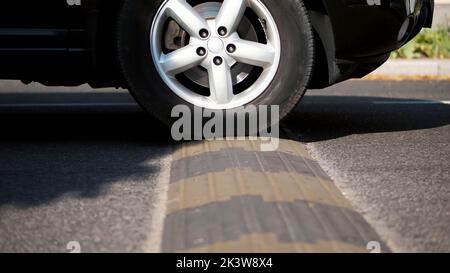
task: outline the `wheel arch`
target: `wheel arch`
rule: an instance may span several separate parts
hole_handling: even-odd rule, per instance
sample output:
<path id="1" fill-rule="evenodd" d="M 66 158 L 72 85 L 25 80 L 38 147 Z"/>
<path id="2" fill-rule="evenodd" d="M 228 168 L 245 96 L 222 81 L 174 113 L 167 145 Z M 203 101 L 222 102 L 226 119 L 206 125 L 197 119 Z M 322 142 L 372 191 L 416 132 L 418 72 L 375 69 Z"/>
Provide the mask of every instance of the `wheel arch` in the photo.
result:
<path id="1" fill-rule="evenodd" d="M 366 58 L 352 59 L 340 59 L 337 55 L 336 30 L 332 20 L 329 14 L 329 2 L 335 0 L 303 0 L 308 11 L 315 36 L 315 56 L 313 73 L 308 89 L 320 89 L 325 88 L 339 82 L 352 78 L 361 78 L 374 70 L 387 60 L 390 54 L 383 54 Z"/>

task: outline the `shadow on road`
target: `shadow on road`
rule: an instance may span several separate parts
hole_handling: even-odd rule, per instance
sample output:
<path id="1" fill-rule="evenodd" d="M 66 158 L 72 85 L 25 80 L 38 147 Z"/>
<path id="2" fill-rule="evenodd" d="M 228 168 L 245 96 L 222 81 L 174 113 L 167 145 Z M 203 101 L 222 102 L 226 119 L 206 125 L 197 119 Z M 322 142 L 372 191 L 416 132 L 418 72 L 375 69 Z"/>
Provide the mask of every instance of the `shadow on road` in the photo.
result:
<path id="1" fill-rule="evenodd" d="M 93 198 L 100 195 L 105 187 L 119 181 L 129 181 L 136 184 L 159 172 L 158 164 L 148 163 L 157 160 L 166 153 L 165 149 L 170 143 L 170 133 L 167 127 L 143 112 L 137 106 L 127 107 L 77 107 L 36 107 L 16 108 L 12 106 L 0 108 L 0 206 L 9 205 L 24 207 L 44 205 L 66 195 L 74 195 L 86 198 Z M 21 94 L 16 101 L 23 103 L 44 102 L 72 102 L 78 97 L 103 99 L 101 94 L 39 94 Z M 108 94 L 109 102 L 121 101 L 122 94 Z M 0 96 L 1 103 L 5 103 L 5 97 Z M 96 103 L 98 99 L 90 102 Z"/>
<path id="2" fill-rule="evenodd" d="M 298 135 L 301 141 L 308 142 L 314 142 L 334 139 L 355 134 L 363 134 L 406 131 L 435 128 L 445 126 L 450 124 L 450 106 L 442 103 L 419 100 L 382 98 L 378 97 L 328 96 L 307 96 L 297 107 L 291 116 L 284 121 L 283 125 Z"/>
<path id="3" fill-rule="evenodd" d="M 157 164 L 148 164 L 167 153 L 167 147 L 172 145 L 169 129 L 134 105 L 114 106 L 94 106 L 101 102 L 115 103 L 130 102 L 129 96 L 123 93 L 110 93 L 106 94 L 86 93 L 32 93 L 28 94 L 0 94 L 1 103 L 9 102 L 30 103 L 90 102 L 87 106 L 35 107 L 0 107 L 1 132 L 0 137 L 0 206 L 11 205 L 18 207 L 27 207 L 47 204 L 67 194 L 88 198 L 93 198 L 102 194 L 105 187 L 119 181 L 144 181 L 146 177 L 153 176 L 159 172 Z M 297 108 L 291 117 L 283 122 L 284 126 L 300 134 L 300 141 L 311 142 L 337 138 L 353 134 L 359 134 L 415 130 L 439 127 L 450 124 L 450 106 L 443 104 L 409 104 L 410 100 L 369 97 L 329 96 L 308 96 Z"/>

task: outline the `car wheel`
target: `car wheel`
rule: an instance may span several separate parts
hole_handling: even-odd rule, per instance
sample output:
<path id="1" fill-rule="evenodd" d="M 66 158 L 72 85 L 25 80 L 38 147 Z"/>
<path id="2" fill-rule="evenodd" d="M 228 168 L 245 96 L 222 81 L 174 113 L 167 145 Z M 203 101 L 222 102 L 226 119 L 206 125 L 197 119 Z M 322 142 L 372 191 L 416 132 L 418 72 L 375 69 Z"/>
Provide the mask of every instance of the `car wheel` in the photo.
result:
<path id="1" fill-rule="evenodd" d="M 162 121 L 170 125 L 173 121 L 171 117 L 171 109 L 177 105 L 185 105 L 191 108 L 198 107 L 217 110 L 237 109 L 243 106 L 276 105 L 280 106 L 280 118 L 286 116 L 295 106 L 304 94 L 312 72 L 314 52 L 313 47 L 313 35 L 307 12 L 301 0 L 226 0 L 221 2 L 200 0 L 124 0 L 118 24 L 118 53 L 123 73 L 132 94 L 144 109 L 152 113 Z"/>

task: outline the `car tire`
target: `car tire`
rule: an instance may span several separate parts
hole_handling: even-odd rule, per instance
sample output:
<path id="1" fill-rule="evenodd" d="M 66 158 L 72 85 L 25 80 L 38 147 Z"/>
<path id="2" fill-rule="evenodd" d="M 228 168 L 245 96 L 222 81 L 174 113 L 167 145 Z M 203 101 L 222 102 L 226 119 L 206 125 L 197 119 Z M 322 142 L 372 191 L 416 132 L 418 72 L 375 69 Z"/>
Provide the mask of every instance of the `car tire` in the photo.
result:
<path id="1" fill-rule="evenodd" d="M 182 98 L 174 92 L 163 79 L 154 62 L 151 46 L 151 33 L 155 18 L 167 0 L 124 0 L 121 9 L 117 27 L 117 49 L 122 71 L 132 95 L 143 108 L 154 115 L 160 120 L 170 126 L 175 121 L 171 117 L 171 109 L 177 105 L 185 105 L 192 109 L 196 105 Z M 280 110 L 280 119 L 286 116 L 296 105 L 304 94 L 312 74 L 314 55 L 314 45 L 313 32 L 305 6 L 301 0 L 285 0 L 281 1 L 269 0 L 260 0 L 270 13 L 278 30 L 280 41 L 280 51 L 279 64 L 273 78 L 263 92 L 254 99 L 240 106 L 278 105 Z"/>

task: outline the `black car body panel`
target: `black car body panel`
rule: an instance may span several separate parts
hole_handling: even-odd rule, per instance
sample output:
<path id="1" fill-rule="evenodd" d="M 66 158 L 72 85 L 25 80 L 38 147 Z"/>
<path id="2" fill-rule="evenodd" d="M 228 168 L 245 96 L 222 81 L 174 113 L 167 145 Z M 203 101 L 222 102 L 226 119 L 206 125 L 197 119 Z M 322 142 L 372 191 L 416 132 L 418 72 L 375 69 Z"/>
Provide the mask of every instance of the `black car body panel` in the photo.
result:
<path id="1" fill-rule="evenodd" d="M 88 83 L 95 87 L 118 86 L 125 87 L 115 55 L 115 25 L 122 0 L 49 0 L 45 1 L 16 0 L 3 3 L 0 12 L 0 79 L 19 79 L 25 82 L 37 81 L 49 85 L 76 85 Z M 316 66 L 310 88 L 322 88 L 352 77 L 361 77 L 369 73 L 386 61 L 392 51 L 402 46 L 421 29 L 431 25 L 434 4 L 434 0 L 304 0 L 316 35 Z"/>
<path id="2" fill-rule="evenodd" d="M 322 88 L 347 79 L 363 77 L 383 64 L 389 57 L 390 53 L 403 45 L 423 28 L 431 25 L 434 4 L 434 0 L 328 0 L 317 1 L 313 0 L 306 0 L 305 2 L 310 11 L 311 19 L 318 37 L 316 46 L 319 50 L 316 71 L 321 71 L 314 74 L 310 88 Z"/>
<path id="3" fill-rule="evenodd" d="M 47 85 L 77 85 L 85 83 L 89 83 L 94 86 L 123 86 L 115 56 L 115 24 L 120 4 L 119 0 L 102 1 L 98 0 L 51 0 L 41 1 L 15 0 L 4 4 L 0 12 L 0 79 L 19 79 L 25 82 L 37 81 Z"/>

